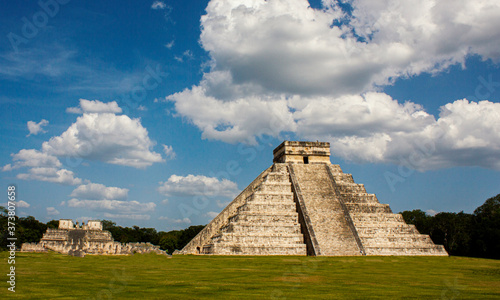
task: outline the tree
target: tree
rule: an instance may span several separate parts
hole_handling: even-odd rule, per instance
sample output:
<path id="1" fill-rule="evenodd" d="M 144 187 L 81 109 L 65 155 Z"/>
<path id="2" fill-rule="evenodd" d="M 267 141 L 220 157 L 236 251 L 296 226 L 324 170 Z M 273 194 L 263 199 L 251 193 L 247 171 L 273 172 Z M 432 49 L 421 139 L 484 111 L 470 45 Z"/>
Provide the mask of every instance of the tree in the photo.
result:
<path id="1" fill-rule="evenodd" d="M 175 250 L 180 248 L 179 247 L 178 242 L 182 232 L 177 230 L 173 230 L 175 231 L 171 231 L 162 234 L 159 244 L 161 249 L 166 251 L 167 253 L 172 254 Z"/>
<path id="2" fill-rule="evenodd" d="M 7 246 L 8 242 L 7 244 L 8 233 L 8 211 L 5 207 L 1 206 L 0 207 L 0 239 L 1 237 L 0 244 L 0 251 L 8 250 Z"/>
<path id="3" fill-rule="evenodd" d="M 473 236 L 472 245 L 473 250 L 471 255 L 481 257 L 500 259 L 500 193 L 497 196 L 487 199 L 484 204 L 477 208 L 474 212 L 472 235 Z"/>
<path id="4" fill-rule="evenodd" d="M 192 240 L 206 225 L 194 225 L 196 226 L 191 226 L 183 230 L 178 230 L 170 231 L 165 233 L 161 233 L 161 236 L 159 244 L 161 249 L 167 251 L 167 253 L 172 254 L 176 250 L 180 250 Z"/>
<path id="5" fill-rule="evenodd" d="M 24 218 L 19 218 L 17 222 L 16 234 L 19 234 L 18 240 L 21 243 L 29 242 L 27 243 L 38 243 L 43 236 L 47 229 L 47 225 L 37 220 L 32 216 L 29 216 Z"/>
<path id="6" fill-rule="evenodd" d="M 59 220 L 52 220 L 47 223 L 47 228 L 57 229 L 59 226 Z"/>
<path id="7" fill-rule="evenodd" d="M 178 245 L 179 249 L 181 249 L 191 241 L 205 226 L 206 225 L 193 225 L 195 226 L 191 226 L 186 229 L 182 230 L 179 239 Z"/>
<path id="8" fill-rule="evenodd" d="M 440 213 L 435 216 L 434 217 L 431 222 L 431 228 L 430 235 L 433 241 L 437 244 L 442 244 L 450 255 L 457 255 L 462 256 L 469 255 L 470 251 L 471 231 L 472 215 L 461 212 L 459 213 Z"/>
<path id="9" fill-rule="evenodd" d="M 418 231 L 422 234 L 429 234 L 431 229 L 430 225 L 431 227 L 432 216 L 427 215 L 426 212 L 423 211 L 419 209 L 415 209 L 417 210 L 408 211 L 404 211 L 401 213 L 406 223 L 415 225 Z"/>
<path id="10" fill-rule="evenodd" d="M 116 227 L 116 223 L 112 221 L 108 220 L 101 220 L 102 226 L 103 226 L 103 230 L 110 230 L 112 228 Z"/>

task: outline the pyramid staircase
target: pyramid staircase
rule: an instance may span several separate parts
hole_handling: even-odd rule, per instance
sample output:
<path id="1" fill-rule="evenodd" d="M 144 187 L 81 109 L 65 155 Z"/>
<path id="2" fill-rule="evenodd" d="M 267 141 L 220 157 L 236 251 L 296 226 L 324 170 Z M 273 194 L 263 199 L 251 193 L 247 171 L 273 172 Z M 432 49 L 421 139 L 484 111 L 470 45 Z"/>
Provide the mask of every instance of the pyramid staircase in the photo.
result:
<path id="1" fill-rule="evenodd" d="M 286 149 L 275 155 L 275 163 L 263 172 L 191 241 L 178 253 L 185 254 L 239 255 L 312 255 L 316 256 L 391 255 L 448 255 L 443 246 L 434 244 L 429 236 L 420 234 L 414 226 L 406 224 L 401 215 L 392 213 L 389 205 L 379 203 L 375 195 L 366 193 L 364 185 L 355 183 L 351 175 L 343 173 L 340 166 L 325 162 L 324 154 L 309 164 L 309 158 L 302 163 L 296 153 L 304 156 L 304 150 Z M 310 142 L 283 142 L 287 143 L 303 143 L 321 145 L 327 144 L 329 158 L 329 144 Z M 293 155 L 293 162 L 282 162 L 284 157 Z M 316 147 L 312 154 L 321 153 Z"/>
<path id="2" fill-rule="evenodd" d="M 367 255 L 448 255 L 443 246 L 434 244 L 428 235 L 420 234 L 413 224 L 406 224 L 401 214 L 393 214 L 388 204 L 380 204 L 375 195 L 367 193 L 363 184 L 356 184 L 353 179 L 352 175 L 343 173 L 339 165 L 325 165 L 327 169 L 332 183 L 336 185 L 338 194 L 347 207 L 360 240 Z"/>
<path id="3" fill-rule="evenodd" d="M 260 184 L 256 185 L 251 194 L 246 198 L 244 203 L 236 209 L 235 213 L 228 218 L 228 222 L 220 229 L 202 249 L 202 254 L 235 255 L 306 255 L 306 247 L 301 231 L 288 173 L 285 165 L 273 165 L 272 170 L 265 176 Z"/>

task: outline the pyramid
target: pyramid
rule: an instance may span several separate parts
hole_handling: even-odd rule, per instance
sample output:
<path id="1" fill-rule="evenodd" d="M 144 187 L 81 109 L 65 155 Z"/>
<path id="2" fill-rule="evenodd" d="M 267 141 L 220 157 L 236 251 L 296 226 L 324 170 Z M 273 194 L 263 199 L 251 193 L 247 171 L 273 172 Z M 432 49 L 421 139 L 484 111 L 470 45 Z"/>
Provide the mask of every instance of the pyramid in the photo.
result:
<path id="1" fill-rule="evenodd" d="M 421 235 L 414 226 L 406 224 L 401 214 L 393 214 L 388 204 L 380 204 L 375 195 L 367 193 L 363 184 L 355 184 L 352 175 L 343 173 L 339 165 L 330 164 L 330 144 L 325 142 L 307 142 L 285 141 L 274 150 L 273 165 L 264 171 L 194 238 L 181 250 L 179 254 L 248 255 L 301 255 L 324 256 L 385 255 L 448 255 L 443 246 L 434 244 L 428 235 Z"/>

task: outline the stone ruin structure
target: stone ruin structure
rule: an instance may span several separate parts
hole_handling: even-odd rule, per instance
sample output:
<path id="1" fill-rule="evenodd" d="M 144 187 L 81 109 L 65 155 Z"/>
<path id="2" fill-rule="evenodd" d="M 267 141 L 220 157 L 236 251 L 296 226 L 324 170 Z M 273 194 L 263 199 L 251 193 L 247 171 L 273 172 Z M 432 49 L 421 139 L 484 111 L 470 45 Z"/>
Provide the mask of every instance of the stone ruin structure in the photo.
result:
<path id="1" fill-rule="evenodd" d="M 22 252 L 46 252 L 50 250 L 65 254 L 82 257 L 88 254 L 101 255 L 125 255 L 137 253 L 153 253 L 166 255 L 166 251 L 160 250 L 159 246 L 153 245 L 149 243 L 128 243 L 126 244 L 114 241 L 110 232 L 102 229 L 102 221 L 91 220 L 85 223 L 80 226 L 78 222 L 74 225 L 72 220 L 66 219 L 60 219 L 58 229 L 48 228 L 39 243 L 23 243 L 21 249 Z"/>
<path id="2" fill-rule="evenodd" d="M 353 181 L 352 175 L 343 173 L 339 165 L 330 164 L 330 144 L 323 142 L 305 142 L 285 141 L 274 150 L 274 164 L 263 172 L 193 239 L 177 254 L 252 255 L 301 255 L 324 256 L 387 255 L 448 255 L 443 246 L 434 244 L 428 235 L 421 235 L 414 226 L 406 224 L 401 214 L 393 214 L 388 204 L 380 204 L 375 195 L 367 193 L 364 186 Z"/>

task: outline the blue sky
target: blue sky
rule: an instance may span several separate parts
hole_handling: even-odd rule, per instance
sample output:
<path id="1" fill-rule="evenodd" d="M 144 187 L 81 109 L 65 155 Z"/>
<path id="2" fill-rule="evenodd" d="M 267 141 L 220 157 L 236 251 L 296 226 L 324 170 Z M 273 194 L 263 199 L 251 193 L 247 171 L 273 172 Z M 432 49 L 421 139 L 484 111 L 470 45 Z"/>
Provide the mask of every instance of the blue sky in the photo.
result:
<path id="1" fill-rule="evenodd" d="M 62 218 L 112 220 L 123 226 L 135 225 L 167 230 L 208 223 L 234 196 L 272 163 L 272 150 L 284 140 L 318 140 L 331 142 L 332 162 L 339 165 L 396 212 L 408 210 L 471 212 L 488 198 L 500 193 L 500 5 L 495 1 L 431 1 L 355 0 L 340 4 L 336 1 L 224 1 L 50 1 L 2 1 L 0 33 L 1 177 L 2 186 L 17 184 L 20 216 L 32 215 L 43 221 Z"/>

